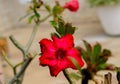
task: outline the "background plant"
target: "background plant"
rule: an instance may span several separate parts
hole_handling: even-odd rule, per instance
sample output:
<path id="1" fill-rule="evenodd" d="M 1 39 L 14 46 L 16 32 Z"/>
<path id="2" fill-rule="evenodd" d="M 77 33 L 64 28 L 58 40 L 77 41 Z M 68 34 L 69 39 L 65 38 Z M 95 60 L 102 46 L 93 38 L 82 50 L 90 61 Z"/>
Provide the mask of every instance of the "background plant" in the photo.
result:
<path id="1" fill-rule="evenodd" d="M 112 64 L 107 63 L 107 61 L 111 55 L 111 51 L 107 49 L 102 49 L 102 46 L 98 43 L 96 43 L 93 47 L 91 44 L 84 40 L 83 42 L 85 46 L 85 49 L 79 46 L 77 48 L 81 54 L 84 60 L 85 60 L 86 66 L 86 67 L 81 69 L 78 67 L 79 70 L 77 74 L 72 73 L 71 75 L 72 75 L 74 80 L 76 81 L 76 80 L 78 81 L 81 77 L 82 82 L 81 80 L 81 84 L 88 84 L 89 82 L 89 80 L 91 80 L 95 82 L 95 84 L 98 84 L 97 80 L 93 78 L 96 76 L 97 76 L 97 72 L 99 71 L 106 70 L 112 70 L 113 72 L 114 68 L 114 65 Z M 72 59 L 75 65 L 77 66 L 79 65 L 75 62 L 76 61 Z"/>
<path id="2" fill-rule="evenodd" d="M 87 0 L 90 5 L 93 6 L 102 6 L 111 5 L 115 5 L 120 3 L 120 0 Z"/>

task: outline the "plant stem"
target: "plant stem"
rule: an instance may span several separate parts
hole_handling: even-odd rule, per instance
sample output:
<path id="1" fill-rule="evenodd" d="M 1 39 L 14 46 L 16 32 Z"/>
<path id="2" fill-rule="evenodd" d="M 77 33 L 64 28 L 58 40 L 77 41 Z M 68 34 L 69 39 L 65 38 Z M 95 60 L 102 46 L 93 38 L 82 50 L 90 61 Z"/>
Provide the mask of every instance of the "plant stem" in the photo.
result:
<path id="1" fill-rule="evenodd" d="M 28 52 L 35 37 L 36 33 L 38 29 L 38 27 L 40 24 L 41 23 L 48 19 L 52 14 L 49 14 L 49 15 L 42 19 L 43 20 L 38 21 L 34 27 L 31 35 L 28 41 L 28 42 L 25 47 L 23 47 L 18 43 L 16 39 L 15 40 L 13 36 L 10 36 L 10 39 L 15 46 L 20 50 L 21 50 L 21 51 L 23 55 L 23 62 L 20 63 L 14 66 L 12 66 L 12 64 L 8 61 L 10 60 L 7 60 L 9 65 L 12 67 L 14 74 L 14 78 L 8 83 L 11 84 L 22 84 L 23 79 L 25 71 L 26 70 L 28 66 L 31 62 L 34 57 L 30 57 L 26 55 L 28 55 Z M 16 69 L 20 64 L 21 66 L 21 68 L 19 72 L 17 73 Z"/>
<path id="2" fill-rule="evenodd" d="M 19 63 L 14 66 L 13 69 L 14 76 L 15 76 L 17 72 L 16 73 L 16 68 L 23 64 L 24 62 L 23 61 Z"/>
<path id="3" fill-rule="evenodd" d="M 44 22 L 45 21 L 54 14 L 50 13 L 50 14 L 46 16 L 46 17 L 41 20 L 40 19 L 40 23 Z"/>
<path id="4" fill-rule="evenodd" d="M 8 58 L 5 52 L 3 51 L 2 50 L 2 55 L 4 59 L 8 64 L 11 68 L 15 67 L 13 65 Z"/>
<path id="5" fill-rule="evenodd" d="M 40 24 L 41 23 L 47 20 L 52 14 L 50 14 L 38 22 L 36 24 L 33 29 L 32 33 L 28 42 L 26 45 L 26 50 L 25 48 L 27 54 L 29 49 L 30 48 L 36 34 L 38 27 Z"/>
<path id="6" fill-rule="evenodd" d="M 22 44 L 21 46 L 18 41 L 11 35 L 10 37 L 9 37 L 13 44 L 22 52 L 23 56 L 25 56 L 25 51 L 23 47 L 22 48 Z"/>
<path id="7" fill-rule="evenodd" d="M 73 83 L 70 77 L 69 76 L 68 71 L 67 70 L 63 70 L 63 73 L 67 80 L 68 80 L 69 84 L 73 84 Z"/>
<path id="8" fill-rule="evenodd" d="M 92 75 L 89 70 L 90 69 L 83 69 L 82 72 L 82 77 L 83 75 L 82 79 L 81 84 L 88 84 L 88 81 L 92 79 Z"/>
<path id="9" fill-rule="evenodd" d="M 30 57 L 29 57 L 22 66 L 20 72 L 16 74 L 16 76 L 8 83 L 10 84 L 14 84 L 15 82 L 19 82 L 19 77 L 22 76 L 22 75 L 25 71 L 32 60 L 34 58 Z"/>
<path id="10" fill-rule="evenodd" d="M 15 76 L 17 72 L 16 73 L 16 68 L 14 66 L 13 71 L 14 76 Z"/>
<path id="11" fill-rule="evenodd" d="M 38 28 L 38 25 L 41 23 L 37 23 L 33 29 L 32 33 L 29 40 L 28 39 L 28 43 L 26 45 L 25 49 L 25 53 L 28 53 L 29 48 L 30 48 L 33 41 Z"/>
<path id="12" fill-rule="evenodd" d="M 23 64 L 25 62 L 23 61 L 19 63 L 14 66 L 14 68 L 16 68 Z"/>
<path id="13" fill-rule="evenodd" d="M 86 76 L 82 78 L 82 83 L 80 84 L 88 84 L 89 79 L 86 77 Z"/>

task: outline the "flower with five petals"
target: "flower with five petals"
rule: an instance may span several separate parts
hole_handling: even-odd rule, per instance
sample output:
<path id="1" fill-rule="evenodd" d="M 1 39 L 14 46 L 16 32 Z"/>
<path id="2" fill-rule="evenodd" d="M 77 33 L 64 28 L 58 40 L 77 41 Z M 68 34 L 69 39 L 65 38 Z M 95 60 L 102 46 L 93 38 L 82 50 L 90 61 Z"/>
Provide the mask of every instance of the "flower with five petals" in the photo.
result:
<path id="1" fill-rule="evenodd" d="M 39 42 L 41 49 L 42 54 L 39 59 L 40 63 L 40 65 L 44 66 L 48 66 L 50 70 L 51 76 L 57 76 L 59 72 L 67 68 L 77 69 L 76 68 L 74 64 L 73 64 L 69 58 L 70 57 L 74 58 L 78 63 L 81 67 L 85 64 L 84 63 L 81 57 L 79 52 L 74 48 L 74 44 L 73 40 L 74 40 L 72 35 L 70 34 L 68 34 L 60 38 L 55 37 L 57 36 L 52 36 L 52 40 L 47 39 L 43 39 Z"/>

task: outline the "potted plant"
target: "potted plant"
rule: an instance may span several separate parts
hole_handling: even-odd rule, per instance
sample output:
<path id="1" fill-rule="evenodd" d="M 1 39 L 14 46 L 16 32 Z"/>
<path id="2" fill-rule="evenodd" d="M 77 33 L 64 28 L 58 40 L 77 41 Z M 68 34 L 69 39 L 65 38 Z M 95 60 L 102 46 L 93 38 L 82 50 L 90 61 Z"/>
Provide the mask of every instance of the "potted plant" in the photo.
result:
<path id="1" fill-rule="evenodd" d="M 120 8 L 119 4 L 120 0 L 88 0 L 88 1 L 92 7 L 97 7 L 96 10 L 97 8 L 97 13 L 102 25 L 103 25 L 104 31 L 109 35 L 116 36 L 120 35 Z"/>

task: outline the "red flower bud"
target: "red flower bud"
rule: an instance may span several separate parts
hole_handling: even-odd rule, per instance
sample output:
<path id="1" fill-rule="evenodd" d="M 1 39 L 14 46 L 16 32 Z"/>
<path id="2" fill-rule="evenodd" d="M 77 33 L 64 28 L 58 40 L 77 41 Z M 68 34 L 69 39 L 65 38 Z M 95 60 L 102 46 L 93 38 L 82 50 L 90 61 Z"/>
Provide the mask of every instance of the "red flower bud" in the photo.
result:
<path id="1" fill-rule="evenodd" d="M 73 12 L 76 12 L 79 8 L 79 4 L 78 0 L 73 0 L 69 2 L 67 2 L 64 6 L 64 8 L 66 8 Z"/>

